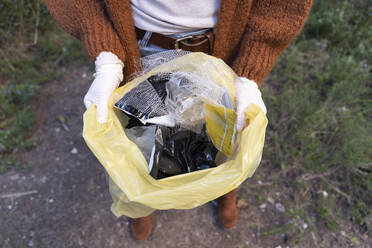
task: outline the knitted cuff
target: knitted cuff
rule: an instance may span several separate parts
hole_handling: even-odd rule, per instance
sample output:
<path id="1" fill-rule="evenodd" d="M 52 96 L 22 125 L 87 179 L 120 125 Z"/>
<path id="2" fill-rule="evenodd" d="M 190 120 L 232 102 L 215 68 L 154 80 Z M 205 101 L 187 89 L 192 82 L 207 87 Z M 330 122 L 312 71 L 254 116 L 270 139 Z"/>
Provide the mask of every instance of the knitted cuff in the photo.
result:
<path id="1" fill-rule="evenodd" d="M 264 79 L 273 67 L 278 56 L 277 49 L 274 49 L 268 45 L 261 43 L 252 41 L 248 41 L 248 43 L 244 45 L 244 50 L 239 53 L 239 54 L 232 64 L 233 70 L 240 76 L 248 78 L 253 81 L 257 83 L 258 87 L 260 87 Z"/>

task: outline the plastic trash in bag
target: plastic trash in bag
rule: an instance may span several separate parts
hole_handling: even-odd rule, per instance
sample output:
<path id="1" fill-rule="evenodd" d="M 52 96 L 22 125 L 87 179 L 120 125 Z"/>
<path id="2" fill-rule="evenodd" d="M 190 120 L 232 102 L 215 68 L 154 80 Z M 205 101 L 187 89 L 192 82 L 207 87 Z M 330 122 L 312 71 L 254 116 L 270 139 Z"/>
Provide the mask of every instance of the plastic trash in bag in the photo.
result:
<path id="1" fill-rule="evenodd" d="M 210 140 L 206 133 L 204 124 L 204 131 L 200 133 L 196 133 L 179 127 L 172 128 L 163 126 L 149 125 L 146 126 L 141 123 L 136 122 L 134 118 L 131 118 L 128 123 L 125 129 L 125 133 L 130 141 L 136 144 L 141 151 L 149 166 L 149 173 L 156 179 L 160 179 L 171 176 L 192 172 L 198 170 L 211 168 L 216 166 L 215 159 L 218 151 Z"/>
<path id="2" fill-rule="evenodd" d="M 207 121 L 207 132 L 211 129 L 211 123 L 216 121 L 216 117 L 222 119 L 219 126 L 212 126 L 220 129 L 221 136 L 210 137 L 212 141 L 218 149 L 226 155 L 231 157 L 233 144 L 235 137 L 235 123 L 236 114 L 234 110 L 234 104 L 229 94 L 228 88 L 224 85 L 220 85 L 213 82 L 205 72 L 198 74 L 194 72 L 174 71 L 170 73 L 159 73 L 151 76 L 126 93 L 114 106 L 118 108 L 127 114 L 136 118 L 144 124 L 150 123 L 172 127 L 181 127 L 195 132 L 200 134 L 202 125 Z"/>
<path id="3" fill-rule="evenodd" d="M 218 151 L 206 134 L 205 125 L 200 127 L 201 132 L 197 133 L 180 127 L 170 127 L 151 125 L 144 126 L 141 122 L 137 122 L 135 118 L 131 117 L 125 129 L 125 133 L 130 140 L 136 144 L 141 151 L 149 166 L 149 173 L 156 179 L 160 179 L 180 174 L 192 172 L 198 170 L 211 168 L 216 166 L 215 159 Z"/>
<path id="4" fill-rule="evenodd" d="M 218 150 L 214 146 L 208 135 L 205 127 L 206 117 L 205 105 L 207 101 L 221 107 L 233 109 L 234 107 L 226 88 L 211 82 L 207 79 L 189 72 L 177 71 L 170 73 L 162 73 L 154 75 L 139 84 L 123 96 L 114 106 L 118 108 L 128 115 L 138 119 L 142 124 L 154 123 L 160 125 L 156 129 L 155 141 L 149 141 L 149 146 L 138 145 L 144 141 L 141 133 L 138 133 L 138 138 L 134 137 L 130 138 L 141 150 L 145 147 L 144 155 L 147 159 L 150 173 L 155 179 L 159 179 L 175 175 L 192 172 L 197 170 L 214 167 L 216 166 L 214 160 Z M 222 151 L 222 147 L 218 147 Z"/>
<path id="5" fill-rule="evenodd" d="M 154 178 L 158 179 L 204 169 L 216 167 L 215 158 L 218 151 L 208 137 L 205 132 L 197 133 L 181 128 L 172 128 L 161 126 L 156 127 L 155 142 L 155 148 L 153 164 L 150 173 Z"/>
<path id="6" fill-rule="evenodd" d="M 160 58 L 154 67 L 145 66 L 144 73 L 123 86 L 115 90 L 111 96 L 109 102 L 108 122 L 103 124 L 97 123 L 97 112 L 95 106 L 91 105 L 84 114 L 84 123 L 83 136 L 88 146 L 104 167 L 109 176 L 109 187 L 113 202 L 111 209 L 116 216 L 126 215 L 132 218 L 147 216 L 157 209 L 189 209 L 199 206 L 220 196 L 236 188 L 248 177 L 252 176 L 260 162 L 263 149 L 267 119 L 264 113 L 258 106 L 250 105 L 245 113 L 246 123 L 250 124 L 237 134 L 234 131 L 234 124 L 236 117 L 236 110 L 209 102 L 205 102 L 205 125 L 208 133 L 215 147 L 230 152 L 230 156 L 223 156 L 218 158 L 221 153 L 217 154 L 215 161 L 218 166 L 211 168 L 165 178 L 158 181 L 149 175 L 148 162 L 138 146 L 129 139 L 124 130 L 129 120 L 113 105 L 126 94 L 142 82 L 154 75 L 181 71 L 206 77 L 209 81 L 227 89 L 227 93 L 234 104 L 235 89 L 233 82 L 239 77 L 221 60 L 202 53 L 183 54 L 177 51 L 171 51 Z M 233 145 L 225 141 L 236 135 L 236 141 Z"/>
<path id="7" fill-rule="evenodd" d="M 219 105 L 233 109 L 233 104 L 228 94 L 226 87 L 222 87 L 212 82 L 189 73 L 176 71 L 171 73 L 164 73 L 153 75 L 124 95 L 115 105 L 118 108 L 131 117 L 130 122 L 127 126 L 132 126 L 135 122 L 133 118 L 137 119 L 143 124 L 154 123 L 162 125 L 157 127 L 156 132 L 151 128 L 152 137 L 137 131 L 135 136 L 129 136 L 134 131 L 146 129 L 149 127 L 136 127 L 125 131 L 128 137 L 140 148 L 149 164 L 150 175 L 157 179 L 217 166 L 214 161 L 217 151 L 207 134 L 205 126 L 205 118 L 206 114 L 204 109 L 206 101 L 212 102 L 216 105 Z M 148 140 L 146 145 L 142 144 L 150 137 L 154 139 Z"/>

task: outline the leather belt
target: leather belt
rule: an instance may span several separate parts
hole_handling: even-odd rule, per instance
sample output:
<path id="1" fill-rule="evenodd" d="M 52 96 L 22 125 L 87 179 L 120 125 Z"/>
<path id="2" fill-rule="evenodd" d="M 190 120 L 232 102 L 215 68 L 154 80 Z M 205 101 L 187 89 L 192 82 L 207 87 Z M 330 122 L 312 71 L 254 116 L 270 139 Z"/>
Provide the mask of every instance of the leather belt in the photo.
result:
<path id="1" fill-rule="evenodd" d="M 180 49 L 188 51 L 197 52 L 203 52 L 208 54 L 212 54 L 214 41 L 214 35 L 212 31 L 209 31 L 204 34 L 191 36 L 187 36 L 180 38 L 176 38 L 169 36 L 164 35 L 157 33 L 152 33 L 150 38 L 148 42 L 152 44 L 168 50 L 176 49 Z M 142 39 L 147 32 L 138 28 L 135 28 L 137 39 Z"/>

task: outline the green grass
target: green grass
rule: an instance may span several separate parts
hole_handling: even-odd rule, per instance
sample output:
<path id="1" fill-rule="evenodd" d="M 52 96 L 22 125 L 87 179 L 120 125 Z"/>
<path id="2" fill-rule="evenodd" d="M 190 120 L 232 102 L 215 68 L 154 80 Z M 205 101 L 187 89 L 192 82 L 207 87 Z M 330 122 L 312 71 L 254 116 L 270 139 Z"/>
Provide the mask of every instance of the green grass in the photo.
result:
<path id="1" fill-rule="evenodd" d="M 342 221 L 350 219 L 359 224 L 365 232 L 372 229 L 372 157 L 372 82 L 370 74 L 371 70 L 372 38 L 371 19 L 372 7 L 365 1 L 315 1 L 312 11 L 302 33 L 283 54 L 263 86 L 264 99 L 268 109 L 269 124 L 264 155 L 264 159 L 269 160 L 278 170 L 279 175 L 274 175 L 293 196 L 300 196 L 300 190 L 308 189 L 308 194 L 299 200 L 306 208 L 303 218 L 311 219 L 310 215 L 316 216 L 315 222 L 322 222 L 329 230 L 336 230 Z M 325 190 L 331 195 L 326 199 L 319 194 L 319 190 Z"/>
<path id="2" fill-rule="evenodd" d="M 72 61 L 82 61 L 85 57 L 78 42 L 65 33 L 59 30 L 50 16 L 46 7 L 41 1 L 20 1 L 0 0 L 0 14 L 2 18 L 0 25 L 0 119 L 0 173 L 4 173 L 13 167 L 24 168 L 15 158 L 18 151 L 31 149 L 35 145 L 27 140 L 33 129 L 36 119 L 30 105 L 31 100 L 37 97 L 39 89 L 46 83 L 61 75 L 60 67 Z"/>

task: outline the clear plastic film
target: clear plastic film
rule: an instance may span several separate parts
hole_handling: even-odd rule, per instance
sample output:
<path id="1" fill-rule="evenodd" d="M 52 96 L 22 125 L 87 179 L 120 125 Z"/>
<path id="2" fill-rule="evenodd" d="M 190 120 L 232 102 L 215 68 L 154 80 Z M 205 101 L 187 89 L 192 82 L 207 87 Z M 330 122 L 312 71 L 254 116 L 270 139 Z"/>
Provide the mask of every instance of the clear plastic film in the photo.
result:
<path id="1" fill-rule="evenodd" d="M 155 138 L 156 126 L 135 126 L 130 128 L 125 129 L 125 133 L 129 140 L 130 140 L 137 145 L 137 146 L 142 152 L 148 164 L 151 160 L 151 156 L 152 157 L 155 144 Z M 150 171 L 151 170 L 151 166 L 149 166 Z"/>
<path id="2" fill-rule="evenodd" d="M 221 60 L 202 53 L 186 53 L 176 56 L 177 51 L 173 51 L 168 60 L 164 59 L 155 66 L 145 69 L 144 73 L 115 91 L 110 98 L 109 107 L 108 122 L 103 124 L 97 123 L 97 113 L 94 105 L 90 106 L 84 114 L 84 126 L 83 135 L 86 142 L 92 151 L 106 170 L 110 178 L 110 192 L 114 201 L 111 208 L 116 216 L 126 215 L 133 218 L 146 216 L 157 209 L 189 209 L 199 206 L 224 194 L 239 186 L 246 178 L 252 176 L 260 162 L 263 148 L 267 118 L 259 107 L 252 105 L 246 110 L 246 115 L 248 126 L 237 134 L 237 142 L 234 147 L 224 142 L 231 136 L 234 136 L 234 124 L 236 117 L 236 111 L 227 107 L 226 99 L 233 99 L 229 104 L 234 105 L 234 89 L 233 82 L 237 79 L 237 75 Z M 114 106 L 125 94 L 152 76 L 161 73 L 177 72 L 191 73 L 205 77 L 211 82 L 226 90 L 220 99 L 225 99 L 223 104 L 207 100 L 204 109 L 207 130 L 216 148 L 220 146 L 227 150 L 230 156 L 222 156 L 217 167 L 193 172 L 156 180 L 149 174 L 148 161 L 139 147 L 129 139 L 124 130 L 128 120 Z"/>

